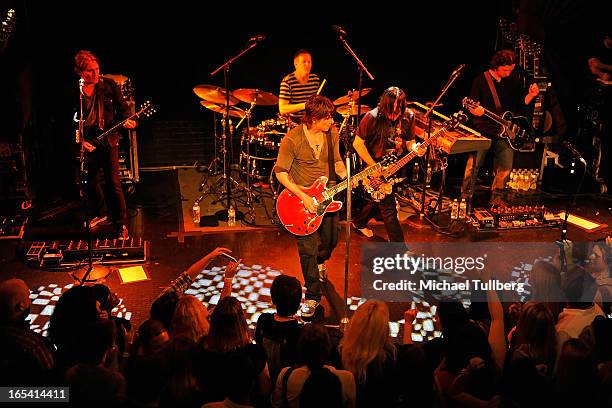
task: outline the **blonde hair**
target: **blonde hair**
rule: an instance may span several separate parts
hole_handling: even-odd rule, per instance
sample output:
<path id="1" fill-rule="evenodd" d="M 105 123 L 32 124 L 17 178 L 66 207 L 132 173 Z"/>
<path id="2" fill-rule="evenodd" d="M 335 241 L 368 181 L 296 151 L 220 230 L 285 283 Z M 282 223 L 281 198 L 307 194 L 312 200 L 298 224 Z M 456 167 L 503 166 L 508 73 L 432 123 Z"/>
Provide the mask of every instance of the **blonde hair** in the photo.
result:
<path id="1" fill-rule="evenodd" d="M 360 306 L 356 311 L 340 344 L 341 356 L 343 368 L 353 373 L 358 383 L 365 383 L 367 367 L 373 362 L 380 371 L 390 354 L 393 359 L 395 358 L 395 349 L 389 338 L 389 313 L 387 305 L 383 302 L 376 300 L 369 300 Z"/>
<path id="2" fill-rule="evenodd" d="M 176 306 L 171 323 L 171 332 L 172 336 L 184 335 L 190 339 L 197 344 L 202 337 L 207 335 L 209 330 L 208 311 L 205 305 L 194 296 L 188 295 L 180 298 Z"/>

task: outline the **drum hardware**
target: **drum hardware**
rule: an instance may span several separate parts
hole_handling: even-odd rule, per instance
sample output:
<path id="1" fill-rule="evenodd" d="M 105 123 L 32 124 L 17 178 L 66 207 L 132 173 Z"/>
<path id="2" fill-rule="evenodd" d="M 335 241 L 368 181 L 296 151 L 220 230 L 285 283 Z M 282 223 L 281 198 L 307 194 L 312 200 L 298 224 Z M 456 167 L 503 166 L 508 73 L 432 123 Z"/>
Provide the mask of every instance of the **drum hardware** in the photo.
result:
<path id="1" fill-rule="evenodd" d="M 337 106 L 343 105 L 347 104 L 351 102 L 356 102 L 359 98 L 359 92 L 356 90 L 351 90 L 345 95 L 333 101 L 334 105 Z M 361 97 L 362 97 L 368 94 L 371 90 L 371 88 L 364 88 L 362 89 L 361 90 Z"/>
<path id="2" fill-rule="evenodd" d="M 215 104 L 222 105 L 227 105 L 227 92 L 224 88 L 212 85 L 201 84 L 193 88 L 194 93 L 199 97 L 204 100 Z M 229 105 L 233 106 L 239 103 L 241 101 L 237 98 L 230 92 L 229 95 Z"/>

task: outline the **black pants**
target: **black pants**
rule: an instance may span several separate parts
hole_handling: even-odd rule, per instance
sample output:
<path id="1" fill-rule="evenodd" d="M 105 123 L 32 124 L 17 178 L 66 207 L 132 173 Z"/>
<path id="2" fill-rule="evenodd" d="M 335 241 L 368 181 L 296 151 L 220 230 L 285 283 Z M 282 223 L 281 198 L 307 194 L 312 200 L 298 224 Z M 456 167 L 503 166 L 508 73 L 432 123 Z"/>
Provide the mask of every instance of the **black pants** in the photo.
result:
<path id="1" fill-rule="evenodd" d="M 384 199 L 378 202 L 372 200 L 368 201 L 357 216 L 353 218 L 353 224 L 359 229 L 366 228 L 369 220 L 375 217 L 378 211 L 380 211 L 390 242 L 405 242 L 403 231 L 399 222 L 395 197 L 395 185 L 393 192 L 385 197 Z"/>
<path id="2" fill-rule="evenodd" d="M 329 259 L 338 242 L 340 229 L 339 220 L 339 214 L 337 213 L 329 213 L 324 216 L 322 223 L 318 230 L 314 233 L 306 236 L 298 236 L 297 239 L 298 252 L 300 257 L 300 262 L 306 288 L 305 298 L 319 301 L 321 298 L 321 283 L 319 280 L 318 264 L 322 264 Z"/>
<path id="3" fill-rule="evenodd" d="M 88 154 L 88 174 L 87 178 L 88 182 L 88 195 L 90 212 L 92 216 L 102 216 L 105 212 L 105 208 L 116 225 L 126 224 L 127 220 L 127 208 L 120 179 L 119 168 L 118 144 L 111 139 L 109 145 L 98 146 L 94 151 Z M 99 175 L 100 169 L 104 171 L 105 189 L 102 188 Z"/>

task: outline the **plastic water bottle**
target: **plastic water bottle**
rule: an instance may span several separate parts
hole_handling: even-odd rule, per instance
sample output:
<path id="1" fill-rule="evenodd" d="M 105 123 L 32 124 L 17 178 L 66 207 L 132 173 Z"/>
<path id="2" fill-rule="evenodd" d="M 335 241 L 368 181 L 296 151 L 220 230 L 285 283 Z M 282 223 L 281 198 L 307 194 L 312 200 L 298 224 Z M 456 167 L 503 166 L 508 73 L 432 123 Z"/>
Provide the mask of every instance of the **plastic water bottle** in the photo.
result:
<path id="1" fill-rule="evenodd" d="M 456 220 L 458 217 L 459 204 L 457 199 L 454 199 L 452 203 L 451 212 L 450 216 L 451 220 Z"/>
<path id="2" fill-rule="evenodd" d="M 415 183 L 418 181 L 419 169 L 419 163 L 415 161 L 412 174 L 412 182 Z"/>
<path id="3" fill-rule="evenodd" d="M 196 201 L 193 206 L 192 211 L 193 222 L 195 226 L 199 226 L 200 222 L 200 207 L 198 202 Z"/>
<path id="4" fill-rule="evenodd" d="M 465 198 L 462 198 L 460 204 L 459 202 L 458 219 L 461 220 L 462 220 L 466 218 L 467 203 L 466 202 Z"/>
<path id="5" fill-rule="evenodd" d="M 229 208 L 228 211 L 228 226 L 234 226 L 235 224 L 235 210 L 232 204 Z"/>

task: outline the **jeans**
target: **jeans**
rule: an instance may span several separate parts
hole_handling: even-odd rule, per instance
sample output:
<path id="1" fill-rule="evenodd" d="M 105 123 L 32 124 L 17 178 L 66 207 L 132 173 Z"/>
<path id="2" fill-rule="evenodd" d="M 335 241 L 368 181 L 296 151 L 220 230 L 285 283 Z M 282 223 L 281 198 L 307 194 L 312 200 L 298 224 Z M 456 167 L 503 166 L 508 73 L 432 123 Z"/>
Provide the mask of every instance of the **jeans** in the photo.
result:
<path id="1" fill-rule="evenodd" d="M 508 172 L 512 169 L 513 161 L 513 150 L 509 145 L 505 139 L 498 138 L 493 140 L 491 148 L 494 154 L 495 180 L 492 185 L 499 187 L 505 185 L 505 180 L 498 180 L 498 175 L 504 174 Z M 466 166 L 461 190 L 462 196 L 472 197 L 474 193 L 475 182 L 477 174 L 487 154 L 488 150 L 481 150 L 470 154 Z"/>
<path id="2" fill-rule="evenodd" d="M 395 196 L 395 185 L 393 191 L 393 192 L 379 202 L 373 201 L 368 201 L 357 216 L 353 218 L 353 223 L 357 229 L 361 229 L 366 228 L 369 220 L 375 216 L 378 211 L 380 211 L 390 242 L 405 242 L 403 231 L 399 222 L 398 217 Z"/>
<path id="3" fill-rule="evenodd" d="M 319 280 L 319 275 L 318 264 L 322 264 L 329 259 L 338 242 L 340 229 L 339 220 L 339 212 L 334 213 L 329 213 L 325 215 L 319 228 L 315 233 L 305 236 L 298 236 L 297 239 L 298 252 L 300 257 L 300 264 L 305 283 L 306 289 L 305 298 L 320 301 L 321 297 L 321 283 Z"/>
<path id="4" fill-rule="evenodd" d="M 111 138 L 110 143 L 98 147 L 92 152 L 88 154 L 87 162 L 88 172 L 87 176 L 90 213 L 95 216 L 100 216 L 104 214 L 105 203 L 109 214 L 116 225 L 126 224 L 127 220 L 127 209 L 120 178 L 119 169 L 118 144 Z M 105 187 L 105 191 L 103 191 L 99 178 L 100 169 L 104 171 Z"/>

